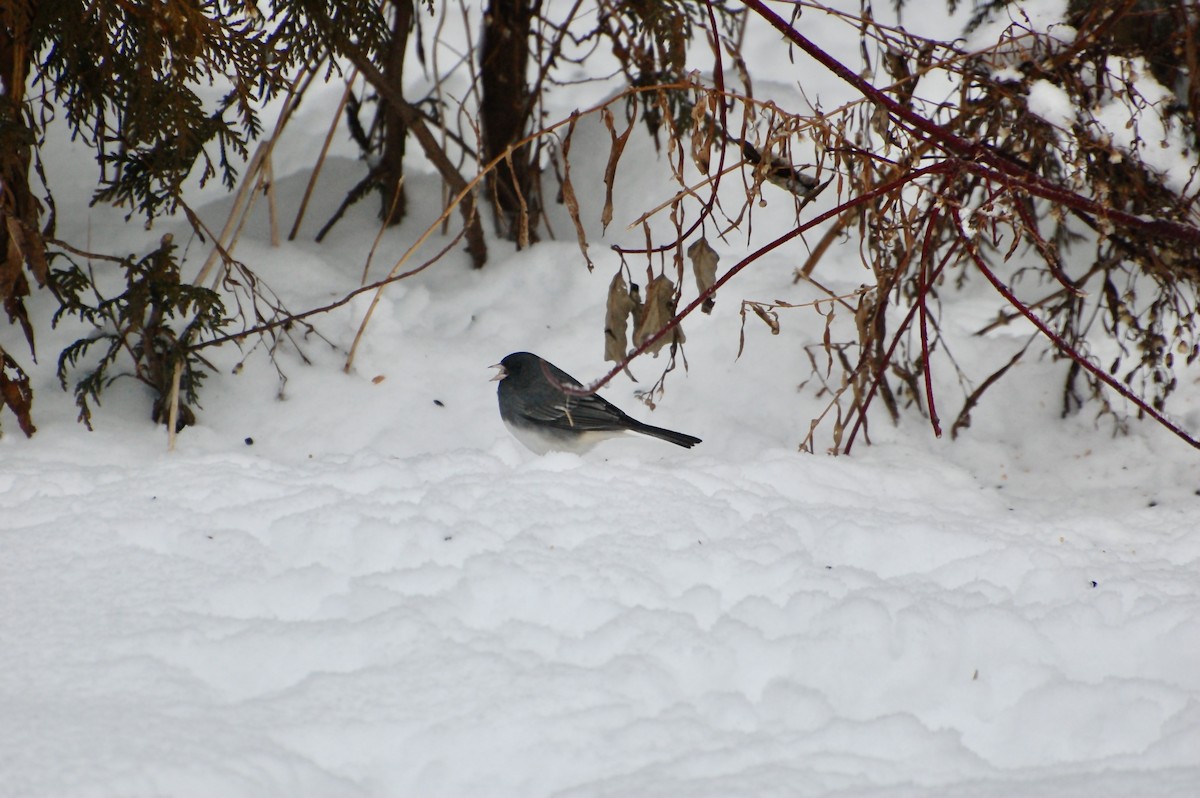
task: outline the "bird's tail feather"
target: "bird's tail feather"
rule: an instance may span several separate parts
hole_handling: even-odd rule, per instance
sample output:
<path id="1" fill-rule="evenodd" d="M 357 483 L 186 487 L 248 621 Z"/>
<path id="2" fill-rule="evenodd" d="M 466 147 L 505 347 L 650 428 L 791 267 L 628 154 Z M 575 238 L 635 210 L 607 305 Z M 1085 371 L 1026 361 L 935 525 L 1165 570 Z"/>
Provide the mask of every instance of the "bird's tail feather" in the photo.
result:
<path id="1" fill-rule="evenodd" d="M 685 448 L 690 448 L 701 442 L 701 439 L 687 434 L 638 422 L 635 428 L 637 432 L 655 437 L 672 443 Z"/>

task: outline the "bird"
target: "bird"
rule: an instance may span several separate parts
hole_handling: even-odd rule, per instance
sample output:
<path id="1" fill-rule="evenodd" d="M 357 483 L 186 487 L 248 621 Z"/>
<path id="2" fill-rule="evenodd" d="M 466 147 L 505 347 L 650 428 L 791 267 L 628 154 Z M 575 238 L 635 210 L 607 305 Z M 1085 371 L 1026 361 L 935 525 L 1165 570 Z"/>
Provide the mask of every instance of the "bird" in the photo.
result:
<path id="1" fill-rule="evenodd" d="M 776 157 L 768 157 L 765 176 L 767 181 L 803 199 L 806 204 L 817 196 L 828 184 L 830 180 L 821 183 L 817 178 L 800 172 L 792 165 Z M 746 161 L 756 166 L 762 163 L 764 157 L 749 141 L 741 140 L 743 152 Z"/>
<path id="2" fill-rule="evenodd" d="M 702 441 L 697 437 L 643 423 L 631 417 L 594 392 L 588 393 L 581 383 L 562 370 L 537 355 L 527 352 L 517 352 L 508 355 L 492 368 L 500 369 L 491 381 L 499 381 L 497 393 L 501 418 L 517 440 L 533 452 L 543 454 L 552 451 L 585 452 L 601 441 L 631 431 L 661 439 L 688 449 Z"/>

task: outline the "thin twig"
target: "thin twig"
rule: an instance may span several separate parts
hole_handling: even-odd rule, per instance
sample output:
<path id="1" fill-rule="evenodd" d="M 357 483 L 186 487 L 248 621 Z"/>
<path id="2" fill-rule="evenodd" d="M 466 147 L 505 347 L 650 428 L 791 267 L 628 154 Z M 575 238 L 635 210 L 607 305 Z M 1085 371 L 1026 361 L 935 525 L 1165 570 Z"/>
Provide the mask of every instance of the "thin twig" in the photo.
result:
<path id="1" fill-rule="evenodd" d="M 217 346 L 230 341 L 240 341 L 252 335 L 260 334 L 317 315 L 329 312 L 343 306 L 359 295 L 411 277 L 423 271 L 438 261 L 462 239 L 464 232 L 460 229 L 459 233 L 434 256 L 415 268 L 357 288 L 335 301 L 326 305 L 296 314 L 291 314 L 239 332 L 225 335 L 196 344 L 189 351 L 193 351 L 212 346 Z"/>
<path id="2" fill-rule="evenodd" d="M 1176 425 L 1121 383 L 1081 354 L 1064 340 L 1015 296 L 1007 286 L 994 274 L 969 240 L 964 229 L 957 209 L 950 209 L 967 251 L 976 267 L 1003 297 L 1026 318 L 1065 355 L 1094 377 L 1107 385 L 1174 434 L 1194 448 L 1200 449 L 1200 442 Z"/>
<path id="3" fill-rule="evenodd" d="M 353 89 L 353 83 L 357 76 L 357 71 L 353 70 L 346 79 L 345 86 L 337 109 L 332 118 L 316 162 L 311 173 L 293 224 L 288 236 L 289 242 L 296 238 L 317 181 L 321 172 L 346 105 Z"/>

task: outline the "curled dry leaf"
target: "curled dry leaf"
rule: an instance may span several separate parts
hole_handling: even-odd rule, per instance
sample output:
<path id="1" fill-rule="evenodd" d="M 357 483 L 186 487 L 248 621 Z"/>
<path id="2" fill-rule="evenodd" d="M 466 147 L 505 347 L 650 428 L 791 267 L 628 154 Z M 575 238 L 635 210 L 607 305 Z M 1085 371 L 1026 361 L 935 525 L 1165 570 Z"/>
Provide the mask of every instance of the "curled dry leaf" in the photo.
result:
<path id="1" fill-rule="evenodd" d="M 674 316 L 675 294 L 675 287 L 672 281 L 663 274 L 652 280 L 647 287 L 645 300 L 637 317 L 633 340 L 634 346 L 640 346 L 655 335 L 667 325 Z M 664 346 L 670 343 L 683 344 L 686 340 L 681 326 L 676 326 L 670 333 L 660 338 L 647 350 L 655 354 Z"/>
<path id="2" fill-rule="evenodd" d="M 606 107 L 601 110 L 602 118 L 609 132 L 612 143 L 609 158 L 605 169 L 604 182 L 606 187 L 605 194 L 605 201 L 601 215 L 602 229 L 605 232 L 613 217 L 613 202 L 612 198 L 617 166 L 629 136 L 633 128 L 636 116 L 631 115 L 628 126 L 623 134 L 616 134 L 613 113 Z"/>
<path id="3" fill-rule="evenodd" d="M 780 334 L 780 327 L 778 314 L 757 303 L 751 303 L 751 307 L 758 317 L 766 323 L 770 329 L 772 335 L 776 335 Z"/>
<path id="4" fill-rule="evenodd" d="M 605 361 L 621 362 L 625 359 L 628 347 L 628 322 L 637 305 L 620 270 L 618 270 L 610 284 L 606 311 L 604 357 Z"/>
<path id="5" fill-rule="evenodd" d="M 703 236 L 687 249 L 687 254 L 692 263 L 698 291 L 702 296 L 716 283 L 716 273 L 719 256 Z M 701 309 L 703 313 L 709 314 L 715 304 L 715 294 L 705 297 Z"/>
<path id="6" fill-rule="evenodd" d="M 49 272 L 48 262 L 46 258 L 45 247 L 40 234 L 22 221 L 11 215 L 7 215 L 5 220 L 8 233 L 10 247 L 16 247 L 18 255 L 25 259 L 39 286 L 45 285 Z"/>
<path id="7" fill-rule="evenodd" d="M 711 113 L 716 103 L 714 95 L 705 93 L 701 98 L 692 108 L 692 118 L 691 156 L 699 171 L 706 175 L 710 173 L 711 154 L 714 138 L 714 129 Z"/>
<path id="8" fill-rule="evenodd" d="M 581 222 L 579 204 L 570 177 L 570 169 L 569 156 L 571 144 L 577 118 L 577 115 L 573 115 L 564 138 L 562 149 L 563 167 L 562 190 L 563 199 L 576 231 L 577 239 L 580 250 L 586 261 L 589 272 L 594 269 L 594 265 L 590 258 L 588 251 L 588 244 L 584 228 Z"/>
<path id="9" fill-rule="evenodd" d="M 48 268 L 42 238 L 12 215 L 5 215 L 4 221 L 8 235 L 8 250 L 0 253 L 0 297 L 11 322 L 18 323 L 23 331 L 30 350 L 36 356 L 33 327 L 22 298 L 30 295 L 29 284 L 24 272 L 24 264 L 28 265 L 39 285 L 44 285 Z"/>
<path id="10" fill-rule="evenodd" d="M 12 411 L 17 418 L 20 428 L 27 437 L 31 437 L 37 431 L 32 421 L 31 410 L 33 396 L 28 377 L 15 360 L 0 347 L 0 401 Z"/>
<path id="11" fill-rule="evenodd" d="M 747 309 L 752 310 L 770 328 L 772 335 L 778 335 L 780 331 L 780 325 L 778 315 L 770 306 L 765 306 L 761 303 L 747 300 L 743 300 L 740 312 L 741 319 L 737 357 L 740 358 L 744 350 L 745 342 L 745 332 L 747 313 Z"/>

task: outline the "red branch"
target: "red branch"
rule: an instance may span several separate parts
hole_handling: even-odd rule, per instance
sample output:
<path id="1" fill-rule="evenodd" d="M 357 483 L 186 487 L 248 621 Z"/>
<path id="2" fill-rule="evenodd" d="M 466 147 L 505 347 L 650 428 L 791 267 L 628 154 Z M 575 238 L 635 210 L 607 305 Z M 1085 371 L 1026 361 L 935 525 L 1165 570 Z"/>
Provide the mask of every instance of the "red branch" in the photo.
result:
<path id="1" fill-rule="evenodd" d="M 845 453 L 849 454 L 858 433 L 865 423 L 867 411 L 883 379 L 885 371 L 919 307 L 918 303 L 914 304 L 900 324 L 884 356 L 879 360 L 873 376 L 871 385 L 855 416 L 855 422 L 847 439 Z M 950 262 L 956 250 L 956 245 L 952 245 L 929 277 L 928 282 L 935 282 Z M 862 369 L 868 357 L 868 349 L 864 346 L 855 374 Z M 876 314 L 882 313 L 886 307 L 885 303 L 879 302 Z"/>
<path id="2" fill-rule="evenodd" d="M 1068 189 L 1030 170 L 1006 154 L 982 142 L 968 140 L 908 108 L 864 79 L 804 36 L 759 0 L 745 0 L 746 6 L 778 30 L 786 38 L 835 75 L 853 86 L 865 97 L 943 148 L 948 157 L 942 162 L 916 170 L 842 204 L 783 235 L 741 260 L 613 369 L 589 388 L 594 390 L 605 384 L 670 331 L 746 266 L 822 222 L 886 194 L 924 175 L 968 171 L 1015 192 L 1024 192 L 1070 209 L 1077 214 L 1098 217 L 1112 224 L 1134 229 L 1146 236 L 1174 239 L 1200 245 L 1200 228 L 1165 219 L 1148 218 L 1121 211 Z M 1061 352 L 1190 445 L 1200 449 L 1200 443 L 1112 377 L 1089 361 L 1043 322 L 1002 283 L 975 250 L 962 226 L 958 209 L 951 208 L 961 241 L 975 265 L 1003 298 L 1049 339 Z M 904 331 L 910 327 L 914 315 L 920 312 L 926 393 L 935 434 L 941 433 L 934 407 L 928 343 L 926 296 L 930 286 L 950 259 L 945 256 L 931 275 L 928 270 L 932 227 L 939 211 L 933 209 L 923 247 L 918 302 L 908 311 L 882 362 L 878 364 L 870 390 L 864 400 L 844 451 L 848 452 Z"/>
<path id="3" fill-rule="evenodd" d="M 680 311 L 656 333 L 645 341 L 601 378 L 588 386 L 591 393 L 597 390 L 628 367 L 629 363 L 648 350 L 658 341 L 679 325 L 684 319 L 711 297 L 724 285 L 746 267 L 766 254 L 799 236 L 810 229 L 829 219 L 839 217 L 850 209 L 872 201 L 924 176 L 948 171 L 947 163 L 939 163 L 913 170 L 894 180 L 890 181 L 833 208 L 775 239 L 744 258 L 732 267 L 711 286 Z"/>
<path id="4" fill-rule="evenodd" d="M 962 240 L 976 267 L 1002 296 L 1027 319 L 1061 351 L 1077 364 L 1120 394 L 1177 436 L 1193 447 L 1200 450 L 1200 442 L 1173 423 L 1117 380 L 1079 353 L 1023 304 L 985 263 L 969 240 L 963 227 L 958 209 L 952 209 L 952 214 Z"/>
<path id="5" fill-rule="evenodd" d="M 907 107 L 857 74 L 802 35 L 760 0 L 745 0 L 746 5 L 779 31 L 785 37 L 831 72 L 851 85 L 872 102 L 885 108 L 893 115 L 925 134 L 954 156 L 961 158 L 966 168 L 995 181 L 997 171 L 1015 183 L 1011 188 L 1018 188 L 1074 210 L 1106 218 L 1112 223 L 1137 229 L 1148 235 L 1166 237 L 1200 244 L 1200 228 L 1162 219 L 1147 218 L 1118 210 L 1082 196 L 1028 169 L 1004 153 L 983 143 L 963 138 Z"/>
<path id="6" fill-rule="evenodd" d="M 932 365 L 928 339 L 928 313 L 926 304 L 933 278 L 929 273 L 929 266 L 932 258 L 936 224 L 939 216 L 939 209 L 935 206 L 930 213 L 922 248 L 921 259 L 919 266 L 918 302 L 920 311 L 920 326 L 924 379 L 928 411 L 935 437 L 940 438 L 942 434 L 936 409 L 932 384 Z"/>

